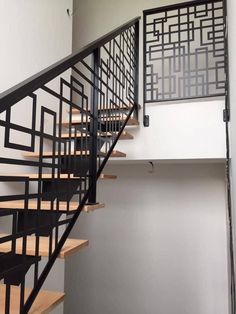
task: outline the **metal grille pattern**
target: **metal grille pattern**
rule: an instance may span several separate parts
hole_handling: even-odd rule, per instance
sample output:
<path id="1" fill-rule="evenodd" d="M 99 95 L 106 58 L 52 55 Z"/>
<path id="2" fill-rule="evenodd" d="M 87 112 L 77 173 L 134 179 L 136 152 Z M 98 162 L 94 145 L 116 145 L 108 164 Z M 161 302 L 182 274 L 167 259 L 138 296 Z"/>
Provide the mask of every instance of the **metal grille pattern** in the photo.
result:
<path id="1" fill-rule="evenodd" d="M 5 287 L 5 314 L 11 313 L 11 286 L 15 285 L 20 287 L 19 300 L 19 313 L 28 313 L 36 296 L 85 204 L 91 206 L 96 203 L 96 182 L 128 120 L 132 117 L 137 117 L 137 83 L 139 19 L 135 19 L 87 48 L 50 68 L 43 73 L 0 95 L 0 131 L 2 140 L 0 163 L 1 167 L 0 182 L 1 186 L 0 207 L 1 228 L 7 216 L 7 224 L 0 236 L 0 279 L 4 280 Z M 27 271 L 33 269 L 34 286 L 29 298 L 24 297 Z M 40 242 L 42 238 L 46 240 L 48 249 L 46 256 L 48 260 L 44 269 L 40 271 L 39 263 L 41 259 Z M 29 255 L 29 235 L 31 240 L 33 235 L 34 248 Z M 4 169 L 5 165 L 12 165 L 12 174 L 5 173 Z M 9 242 L 7 253 L 2 249 Z M 19 240 L 22 244 L 19 250 Z"/>
<path id="2" fill-rule="evenodd" d="M 152 102 L 205 97 L 224 95 L 225 91 L 225 50 L 224 43 L 225 37 L 223 0 L 215 1 L 195 1 L 194 3 L 188 2 L 167 7 L 144 11 L 144 94 L 144 99 L 145 103 Z"/>

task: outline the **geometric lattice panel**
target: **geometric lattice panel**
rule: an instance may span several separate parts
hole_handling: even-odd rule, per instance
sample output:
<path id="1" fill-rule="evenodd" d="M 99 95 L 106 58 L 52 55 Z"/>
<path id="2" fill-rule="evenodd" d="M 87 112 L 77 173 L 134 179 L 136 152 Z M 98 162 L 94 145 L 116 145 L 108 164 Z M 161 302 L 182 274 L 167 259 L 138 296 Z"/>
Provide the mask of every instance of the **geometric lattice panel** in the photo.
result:
<path id="1" fill-rule="evenodd" d="M 218 1 L 207 1 L 196 3 L 189 2 L 161 8 L 144 11 L 144 83 L 145 103 L 151 102 L 206 97 L 225 95 L 225 38 L 224 15 L 223 0 Z"/>

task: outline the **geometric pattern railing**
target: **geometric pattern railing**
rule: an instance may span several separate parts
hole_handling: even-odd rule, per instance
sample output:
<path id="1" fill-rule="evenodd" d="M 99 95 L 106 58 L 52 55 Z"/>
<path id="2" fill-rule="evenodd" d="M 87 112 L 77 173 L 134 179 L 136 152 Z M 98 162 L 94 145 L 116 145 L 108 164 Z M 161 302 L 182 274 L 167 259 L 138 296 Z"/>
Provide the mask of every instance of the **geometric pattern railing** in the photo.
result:
<path id="1" fill-rule="evenodd" d="M 224 9 L 223 0 L 207 0 L 201 1 L 192 1 L 178 4 L 144 11 L 144 103 L 174 100 L 217 96 L 221 96 L 225 94 L 225 38 Z"/>
<path id="2" fill-rule="evenodd" d="M 0 118 L 1 148 L 0 164 L 1 168 L 0 180 L 1 184 L 0 205 L 0 225 L 5 234 L 0 236 L 0 279 L 4 280 L 5 288 L 5 314 L 10 313 L 12 284 L 20 287 L 19 313 L 27 313 L 31 307 L 84 205 L 91 206 L 96 203 L 96 182 L 110 155 L 125 125 L 131 116 L 137 116 L 138 100 L 138 62 L 139 40 L 139 18 L 136 18 L 89 45 L 77 53 L 70 56 L 0 95 Z M 47 239 L 48 252 L 46 266 L 40 267 L 40 237 Z M 33 275 L 33 286 L 29 298 L 25 297 L 25 288 L 27 281 L 27 272 L 30 268 Z M 27 252 L 28 236 L 34 236 L 34 250 L 29 256 Z M 11 242 L 9 252 L 1 252 L 1 245 Z M 5 165 L 12 165 L 12 173 L 4 171 Z M 21 240 L 21 252 L 17 251 L 17 244 Z"/>

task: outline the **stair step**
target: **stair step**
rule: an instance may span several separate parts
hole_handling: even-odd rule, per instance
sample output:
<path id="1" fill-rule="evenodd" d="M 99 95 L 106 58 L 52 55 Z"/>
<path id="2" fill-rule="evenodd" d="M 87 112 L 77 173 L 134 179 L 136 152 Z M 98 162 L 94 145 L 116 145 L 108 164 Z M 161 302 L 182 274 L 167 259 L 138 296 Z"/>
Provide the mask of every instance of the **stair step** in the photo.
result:
<path id="1" fill-rule="evenodd" d="M 120 105 L 100 105 L 98 106 L 98 110 L 99 112 L 108 111 L 108 112 L 111 111 L 128 110 L 130 110 L 133 105 L 129 106 L 131 105 L 125 105 L 127 106 L 123 105 L 119 106 Z M 73 108 L 71 111 L 72 111 L 72 114 L 80 114 L 80 109 Z M 90 107 L 87 111 L 86 108 L 84 108 L 84 110 L 89 112 L 91 111 Z M 67 112 L 70 113 L 70 109 L 68 109 Z"/>
<path id="2" fill-rule="evenodd" d="M 69 133 L 63 133 L 61 137 L 65 139 L 69 139 L 78 138 L 84 137 L 82 138 L 85 139 L 85 137 L 89 137 L 89 135 L 86 136 L 86 134 L 81 135 L 81 133 L 76 134 L 71 134 L 71 137 Z M 117 136 L 118 134 L 118 132 L 110 133 L 112 132 L 99 132 L 98 135 L 100 137 L 106 137 Z M 118 139 L 125 140 L 131 139 L 135 138 L 129 133 L 125 131 L 120 135 L 120 138 Z"/>
<path id="3" fill-rule="evenodd" d="M 70 154 L 68 153 L 61 152 L 59 156 L 59 152 L 55 152 L 54 157 L 58 157 L 58 156 L 62 157 L 65 156 L 69 156 L 73 157 L 74 156 L 89 156 L 91 152 L 87 151 L 75 151 Z M 111 157 L 126 157 L 126 154 L 117 150 L 113 150 Z M 37 158 L 41 157 L 40 156 L 39 153 L 35 152 L 30 152 L 32 153 L 24 153 L 24 157 Z M 43 152 L 42 157 L 45 158 L 52 158 L 53 156 L 53 152 Z M 99 155 L 105 157 L 106 155 L 106 153 L 102 152 L 100 152 Z"/>
<path id="4" fill-rule="evenodd" d="M 116 116 L 112 117 L 100 117 L 100 120 L 104 122 L 124 122 L 126 119 L 126 117 L 119 117 Z M 72 119 L 71 124 L 72 125 L 78 125 L 82 123 L 82 121 L 85 125 L 85 123 L 89 123 L 90 120 L 89 117 L 85 117 L 83 121 L 80 119 Z M 129 126 L 138 126 L 139 124 L 138 120 L 135 118 L 131 117 L 128 121 L 126 125 Z M 71 126 L 70 125 L 69 121 L 63 121 L 62 124 L 62 126 L 67 127 Z"/>
<path id="5" fill-rule="evenodd" d="M 134 139 L 134 136 L 131 134 L 125 131 L 123 132 L 122 133 L 119 138 L 121 140 L 125 140 Z M 118 132 L 115 133 L 118 134 Z"/>
<path id="6" fill-rule="evenodd" d="M 58 257 L 59 258 L 63 259 L 68 256 L 78 251 L 87 246 L 88 246 L 89 242 L 88 240 L 72 239 L 68 238 L 65 243 Z M 49 247 L 49 237 L 40 237 L 39 244 L 39 255 L 43 257 L 48 257 Z M 27 240 L 26 253 L 28 255 L 34 256 L 35 254 L 36 237 L 34 236 L 27 236 Z M 0 252 L 5 253 L 7 253 L 11 251 L 12 247 L 12 241 L 6 241 L 8 242 L 1 243 L 0 246 Z M 19 237 L 16 241 L 16 249 L 15 253 L 20 254 L 22 254 L 22 249 L 23 239 Z M 0 238 L 7 236 L 9 235 L 7 234 L 0 234 Z M 55 246 L 55 241 L 53 238 L 53 243 Z"/>
<path id="7" fill-rule="evenodd" d="M 115 175 L 101 174 L 99 178 L 99 179 L 103 180 L 110 179 L 114 180 L 112 179 L 117 179 L 117 176 Z"/>
<path id="8" fill-rule="evenodd" d="M 82 177 L 75 176 L 72 174 L 71 173 L 69 177 L 69 174 L 60 174 L 59 177 L 56 173 L 53 178 L 52 174 L 47 174 L 43 173 L 41 177 L 41 180 L 78 180 Z M 14 174 L 12 177 L 16 178 L 29 178 L 29 180 L 35 181 L 39 180 L 39 175 L 37 174 Z M 99 179 L 103 180 L 112 179 L 117 179 L 117 175 L 101 174 L 99 178 Z M 9 177 L 11 177 L 11 176 L 12 175 L 3 174 L 1 175 L 0 173 L 0 178 Z"/>
<path id="9" fill-rule="evenodd" d="M 65 294 L 61 292 L 56 292 L 44 290 L 41 290 L 35 300 L 29 312 L 29 314 L 46 314 L 53 310 L 56 306 L 64 300 Z M 20 305 L 20 288 L 15 286 L 11 286 L 11 301 L 10 314 L 17 314 L 19 313 Z M 0 313 L 5 313 L 5 302 L 6 286 L 2 284 L 0 286 Z M 31 291 L 31 289 L 27 288 L 25 290 L 25 298 L 26 296 L 27 298 Z"/>
<path id="10" fill-rule="evenodd" d="M 19 200 L 17 201 L 12 201 L 0 202 L 0 209 L 7 209 L 24 210 L 25 208 L 25 204 L 24 200 Z M 61 212 L 72 212 L 78 209 L 78 203 L 76 202 L 70 202 L 69 204 L 69 208 L 67 211 L 67 202 L 60 201 L 59 203 L 59 207 L 58 211 Z M 97 209 L 104 208 L 105 206 L 104 204 L 98 203 L 99 204 L 91 205 L 86 205 L 82 208 L 84 212 L 89 212 L 93 211 Z M 51 209 L 51 202 L 49 201 L 41 201 L 41 208 L 40 210 L 50 211 Z M 37 201 L 33 200 L 29 200 L 28 205 L 28 209 L 31 210 L 37 210 Z M 53 210 L 57 210 L 57 201 L 53 202 Z"/>

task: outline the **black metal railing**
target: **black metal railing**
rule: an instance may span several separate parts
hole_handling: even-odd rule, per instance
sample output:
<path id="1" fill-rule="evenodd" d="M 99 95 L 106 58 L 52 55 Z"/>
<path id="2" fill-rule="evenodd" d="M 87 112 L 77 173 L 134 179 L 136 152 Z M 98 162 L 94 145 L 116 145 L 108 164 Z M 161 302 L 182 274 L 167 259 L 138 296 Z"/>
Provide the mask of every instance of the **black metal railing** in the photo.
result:
<path id="1" fill-rule="evenodd" d="M 208 97 L 225 96 L 225 45 L 224 0 L 198 0 L 196 1 L 190 1 L 173 5 L 143 11 L 144 43 L 144 104 L 149 103 Z"/>
<path id="2" fill-rule="evenodd" d="M 28 313 L 57 257 L 85 205 L 92 206 L 97 203 L 96 196 L 96 183 L 108 159 L 114 152 L 114 148 L 129 119 L 138 117 L 138 68 L 139 46 L 139 18 L 135 18 L 74 54 L 69 56 L 0 95 L 0 111 L 1 153 L 0 161 L 1 169 L 0 180 L 1 184 L 0 207 L 0 216 L 2 220 L 8 218 L 4 234 L 0 234 L 0 279 L 4 279 L 5 289 L 5 314 L 10 313 L 11 303 L 11 285 L 19 286 L 19 313 Z M 48 238 L 48 259 L 45 267 L 40 272 L 40 237 Z M 25 296 L 26 275 L 29 268 L 33 268 L 34 284 L 29 297 Z M 29 254 L 27 248 L 30 236 L 34 238 L 34 252 Z M 9 242 L 9 252 L 3 252 L 1 248 Z M 4 169 L 6 165 L 11 165 L 11 171 Z M 19 253 L 19 240 L 22 245 Z"/>

